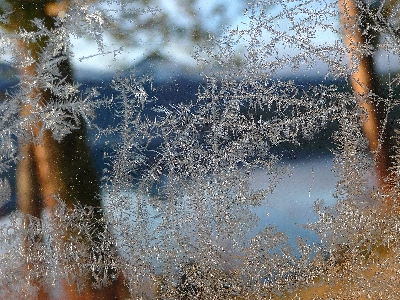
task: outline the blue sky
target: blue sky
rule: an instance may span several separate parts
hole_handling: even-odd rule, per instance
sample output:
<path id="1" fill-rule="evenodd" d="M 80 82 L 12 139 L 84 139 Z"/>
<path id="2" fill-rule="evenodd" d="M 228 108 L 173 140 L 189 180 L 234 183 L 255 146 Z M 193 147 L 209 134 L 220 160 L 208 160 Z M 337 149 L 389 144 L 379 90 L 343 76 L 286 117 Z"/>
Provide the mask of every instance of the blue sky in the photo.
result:
<path id="1" fill-rule="evenodd" d="M 143 47 L 130 48 L 123 44 L 124 49 L 121 53 L 115 56 L 113 51 L 122 47 L 111 39 L 107 39 L 108 50 L 112 53 L 105 55 L 99 55 L 79 62 L 80 57 L 87 57 L 96 53 L 96 44 L 81 39 L 80 40 L 73 40 L 75 47 L 74 51 L 75 55 L 73 61 L 77 69 L 93 69 L 103 72 L 113 71 L 115 67 L 120 68 L 133 65 L 145 57 L 148 49 L 149 48 Z M 177 62 L 177 64 L 182 64 L 195 67 L 197 62 L 191 56 L 192 51 L 194 50 L 193 45 L 188 42 L 187 44 L 177 41 L 172 40 L 162 46 L 170 56 L 169 58 Z M 247 20 L 243 15 L 243 6 L 239 4 L 238 0 L 234 0 L 229 3 L 230 12 L 228 14 L 232 15 L 231 24 L 227 24 L 227 28 L 235 29 L 236 28 L 243 29 Z M 330 32 L 322 32 L 314 39 L 318 43 L 335 43 L 340 37 Z M 207 9 L 211 0 L 202 0 L 199 9 L 204 20 L 212 30 L 213 22 L 212 18 L 207 18 Z M 165 1 L 162 8 L 173 14 L 177 14 L 177 19 L 179 19 L 179 9 L 172 5 L 173 1 Z M 270 8 L 268 13 L 272 15 L 279 12 L 279 7 L 275 6 Z M 293 50 L 283 48 L 278 50 L 282 54 Z M 283 28 L 287 25 L 283 19 L 278 26 Z M 338 20 L 332 19 L 332 22 L 334 22 L 339 26 Z M 314 8 L 318 11 L 318 5 Z"/>
<path id="2" fill-rule="evenodd" d="M 133 65 L 145 57 L 150 49 L 155 48 L 152 46 L 146 46 L 131 48 L 126 44 L 117 44 L 112 38 L 106 37 L 106 43 L 108 48 L 105 50 L 111 52 L 107 55 L 98 55 L 88 59 L 81 60 L 79 58 L 93 56 L 96 52 L 96 43 L 83 39 L 73 39 L 75 56 L 73 62 L 77 68 L 90 68 L 105 72 L 112 71 L 115 67 L 120 68 Z M 191 55 L 194 50 L 194 45 L 188 41 L 187 44 L 181 40 L 171 40 L 160 46 L 164 48 L 164 50 L 171 60 L 175 61 L 179 64 L 196 67 L 196 62 Z M 197 13 L 204 21 L 203 26 L 213 31 L 217 23 L 215 19 L 210 17 L 210 10 L 219 2 L 227 2 L 222 0 L 199 0 Z M 166 1 L 160 1 L 160 9 L 166 11 L 173 16 L 181 26 L 192 22 L 187 18 L 183 18 L 180 9 L 175 0 L 170 0 Z M 227 27 L 231 27 L 235 24 L 240 22 L 244 5 L 240 4 L 240 0 L 230 0 L 227 6 L 229 10 L 227 13 L 231 18 L 231 24 L 227 24 Z M 124 50 L 116 56 L 114 54 L 116 49 L 118 49 L 122 46 Z"/>
<path id="3" fill-rule="evenodd" d="M 97 55 L 97 46 L 95 42 L 83 38 L 79 39 L 71 38 L 74 46 L 72 50 L 74 54 L 72 60 L 75 70 L 92 70 L 105 73 L 112 72 L 116 69 L 122 69 L 131 66 L 141 61 L 148 53 L 149 49 L 154 49 L 154 46 L 150 46 L 129 47 L 129 43 L 121 44 L 106 36 L 105 41 L 106 47 L 105 51 L 110 53 Z M 218 2 L 228 3 L 227 8 L 228 10 L 227 15 L 231 16 L 230 24 L 226 24 L 226 28 L 235 29 L 244 29 L 248 19 L 242 14 L 245 6 L 243 0 L 198 0 L 199 5 L 197 14 L 204 19 L 205 26 L 213 30 L 218 22 L 215 22 L 213 18 L 209 17 L 211 8 Z M 170 59 L 178 64 L 182 64 L 191 67 L 196 67 L 196 62 L 192 56 L 194 49 L 194 45 L 189 42 L 185 42 L 181 40 L 170 40 L 161 45 Z M 190 22 L 190 20 L 181 17 L 176 0 L 168 0 L 164 1 L 160 1 L 161 9 L 168 11 L 172 16 L 176 14 L 176 18 L 181 23 Z M 314 38 L 317 43 L 333 43 L 341 38 L 334 34 L 327 32 L 322 32 Z M 273 15 L 279 13 L 279 5 L 270 7 L 267 13 Z M 277 50 L 282 54 L 291 53 L 293 49 L 281 48 Z M 283 28 L 287 25 L 282 18 L 280 23 L 275 25 Z M 2 55 L 3 59 L 10 60 L 10 55 Z M 333 22 L 340 26 L 338 20 L 332 19 Z M 298 4 L 306 1 L 294 1 L 293 3 Z M 318 11 L 318 5 L 316 5 L 314 10 Z M 325 0 L 330 3 L 335 0 Z M 116 51 L 123 47 L 123 51 Z M 288 72 L 283 69 L 283 73 Z M 85 57 L 91 58 L 81 59 Z"/>
<path id="4" fill-rule="evenodd" d="M 141 61 L 148 53 L 149 49 L 154 49 L 154 46 L 150 46 L 129 47 L 129 43 L 122 44 L 115 41 L 109 37 L 104 37 L 107 47 L 104 51 L 110 53 L 97 55 L 97 47 L 94 41 L 89 41 L 86 39 L 71 39 L 74 45 L 72 61 L 76 70 L 92 70 L 105 73 L 112 72 L 116 69 L 123 69 Z M 196 62 L 192 56 L 194 49 L 194 45 L 189 42 L 171 40 L 161 45 L 168 56 L 170 60 L 180 64 L 195 68 Z M 242 0 L 230 0 L 227 6 L 229 10 L 227 14 L 231 16 L 230 23 L 226 25 L 226 28 L 235 29 L 244 29 L 248 20 L 243 14 L 243 10 L 244 6 Z M 199 0 L 198 14 L 203 18 L 206 25 L 213 30 L 217 23 L 209 16 L 210 7 L 220 0 Z M 318 44 L 333 44 L 341 40 L 341 35 L 330 31 L 317 30 L 315 35 L 314 42 Z M 176 18 L 181 23 L 190 23 L 189 19 L 182 18 L 180 14 L 179 9 L 174 0 L 160 1 L 162 5 L 160 8 L 169 12 L 172 16 L 176 14 Z M 389 65 L 393 71 L 399 69 L 399 64 L 395 57 L 388 57 L 383 53 L 377 54 L 380 70 L 385 71 Z M 317 75 L 326 72 L 326 66 L 317 62 L 316 67 L 309 71 L 299 70 L 305 74 Z M 332 4 L 334 0 L 320 0 L 315 2 L 323 2 L 313 6 L 307 5 L 315 10 L 316 15 L 324 5 Z M 277 51 L 281 55 L 294 55 L 296 50 L 285 47 L 280 47 Z M 266 14 L 275 15 L 279 13 L 281 8 L 278 4 L 269 8 Z M 275 25 L 281 28 L 290 28 L 288 20 L 283 17 Z M 337 17 L 332 17 L 326 21 L 331 22 L 336 28 L 340 30 L 340 24 Z M 292 1 L 288 5 L 296 5 L 305 3 L 308 1 Z M 286 75 L 289 71 L 286 69 L 282 69 L 279 75 Z M 123 47 L 123 51 L 116 51 Z M 85 59 L 81 60 L 84 57 L 92 57 Z"/>

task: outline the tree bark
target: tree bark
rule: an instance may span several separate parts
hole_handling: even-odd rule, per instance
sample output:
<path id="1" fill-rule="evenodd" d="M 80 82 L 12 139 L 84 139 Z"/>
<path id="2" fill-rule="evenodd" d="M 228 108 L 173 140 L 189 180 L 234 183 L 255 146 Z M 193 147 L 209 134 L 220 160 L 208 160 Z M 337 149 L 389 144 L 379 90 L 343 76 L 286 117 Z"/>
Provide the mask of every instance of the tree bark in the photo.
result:
<path id="1" fill-rule="evenodd" d="M 19 162 L 17 168 L 17 199 L 19 210 L 25 214 L 40 218 L 43 208 L 51 212 L 57 202 L 54 196 L 58 196 L 71 208 L 78 204 L 83 207 L 88 206 L 100 208 L 101 204 L 99 182 L 87 142 L 84 121 L 81 126 L 59 142 L 54 139 L 50 131 L 46 131 L 39 143 L 31 142 L 20 144 L 20 153 L 22 158 Z M 54 12 L 54 2 L 45 0 L 21 1 L 9 1 L 13 8 L 7 30 L 15 32 L 21 29 L 28 31 L 36 30 L 31 22 L 35 17 L 43 21 L 49 29 L 54 28 L 54 19 L 47 14 Z M 91 279 L 87 278 L 87 287 L 80 295 L 73 285 L 63 284 L 65 297 L 69 299 L 116 299 L 117 286 L 115 282 L 109 286 L 95 291 L 91 286 Z M 46 45 L 46 38 L 35 43 L 31 43 L 20 40 L 18 44 L 22 55 L 29 53 L 38 62 L 41 50 Z M 52 101 L 57 101 L 57 95 L 52 95 L 47 91 L 32 89 L 29 94 L 34 97 L 39 95 L 43 106 Z M 64 60 L 60 65 L 61 79 L 66 78 L 66 83 L 72 83 L 72 70 L 68 60 Z M 103 216 L 100 209 L 96 209 L 93 221 L 97 227 L 94 234 L 101 234 L 105 229 L 103 225 Z M 35 65 L 31 65 L 20 69 L 20 74 L 30 75 L 34 78 L 36 74 Z M 21 108 L 21 117 L 29 115 L 32 107 L 24 104 Z M 41 126 L 40 121 L 29 128 L 35 128 L 33 135 L 37 140 Z M 48 296 L 45 287 L 40 287 L 39 298 L 45 300 Z M 25 224 L 29 227 L 29 217 L 25 218 Z M 27 255 L 29 256 L 29 246 L 25 243 Z M 22 85 L 28 86 L 30 82 L 23 82 Z M 27 269 L 36 267 L 28 264 Z M 34 285 L 40 285 L 40 282 L 33 282 Z M 93 246 L 88 244 L 89 248 Z"/>
<path id="2" fill-rule="evenodd" d="M 380 93 L 378 80 L 374 67 L 374 61 L 373 54 L 364 51 L 367 46 L 375 46 L 368 43 L 377 37 L 372 35 L 365 29 L 369 24 L 362 24 L 367 21 L 367 16 L 363 15 L 362 5 L 366 5 L 364 2 L 356 0 L 340 0 L 339 5 L 342 16 L 341 20 L 344 32 L 344 41 L 348 49 L 349 53 L 350 66 L 354 71 L 350 78 L 351 84 L 356 97 L 359 97 L 359 104 L 366 114 L 362 117 L 363 129 L 365 135 L 369 143 L 369 148 L 375 158 L 378 181 L 378 185 L 382 188 L 386 188 L 388 177 L 390 173 L 389 169 L 392 165 L 390 154 L 391 146 L 388 129 L 383 126 L 385 116 L 384 103 L 378 99 Z"/>

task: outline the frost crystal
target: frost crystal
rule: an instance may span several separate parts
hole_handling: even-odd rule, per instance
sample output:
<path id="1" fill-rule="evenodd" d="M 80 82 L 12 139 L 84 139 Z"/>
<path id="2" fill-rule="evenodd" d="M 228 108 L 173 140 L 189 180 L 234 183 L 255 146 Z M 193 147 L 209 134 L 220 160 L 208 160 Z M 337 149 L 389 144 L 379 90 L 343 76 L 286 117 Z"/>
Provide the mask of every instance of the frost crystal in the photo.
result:
<path id="1" fill-rule="evenodd" d="M 71 299 L 78 296 L 148 299 L 259 299 L 282 298 L 297 299 L 324 298 L 356 299 L 360 297 L 398 299 L 399 241 L 399 151 L 398 106 L 399 79 L 390 64 L 399 51 L 398 1 L 325 0 L 287 1 L 263 0 L 249 3 L 239 24 L 199 45 L 194 55 L 204 68 L 203 80 L 193 98 L 167 103 L 156 97 L 155 85 L 150 77 L 122 73 L 99 87 L 87 89 L 73 79 L 70 59 L 75 53 L 70 38 L 90 37 L 97 43 L 97 50 L 85 58 L 120 52 L 122 48 L 107 45 L 110 34 L 138 32 L 132 43 L 162 39 L 149 29 L 153 26 L 167 37 L 175 31 L 188 34 L 166 22 L 169 18 L 153 1 L 130 2 L 113 1 L 57 3 L 54 12 L 45 14 L 8 4 L 0 4 L 0 54 L 12 49 L 12 63 L 18 71 L 19 82 L 0 97 L 0 207 L 17 195 L 18 210 L 10 214 L 0 228 L 0 298 L 40 299 L 57 295 Z M 287 155 L 308 147 L 314 151 L 325 137 L 334 162 L 333 170 L 339 177 L 334 194 L 337 204 L 328 207 L 321 198 L 313 204 L 317 221 L 300 225 L 318 234 L 320 243 L 311 243 L 304 237 L 297 237 L 295 246 L 287 234 L 271 224 L 260 229 L 260 218 L 255 209 L 265 205 L 279 180 L 286 175 Z M 101 145 L 103 170 L 97 175 L 88 149 L 86 128 L 90 128 L 91 143 Z M 387 68 L 379 76 L 379 55 L 388 58 Z M 191 39 L 196 42 L 205 33 L 196 25 Z M 319 73 L 322 80 L 308 80 L 306 84 L 299 83 L 300 76 L 311 77 Z M 263 185 L 255 186 L 251 179 L 262 172 Z M 195 16 L 191 1 L 185 9 Z M 95 114 L 108 113 L 106 122 Z"/>

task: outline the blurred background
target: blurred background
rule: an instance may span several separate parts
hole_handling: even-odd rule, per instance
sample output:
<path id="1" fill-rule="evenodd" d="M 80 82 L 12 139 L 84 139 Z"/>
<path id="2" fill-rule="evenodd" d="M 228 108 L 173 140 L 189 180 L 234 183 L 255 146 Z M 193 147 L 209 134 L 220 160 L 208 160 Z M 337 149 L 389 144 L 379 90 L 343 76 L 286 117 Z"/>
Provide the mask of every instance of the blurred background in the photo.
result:
<path id="1" fill-rule="evenodd" d="M 82 91 L 97 86 L 104 97 L 111 97 L 113 92 L 107 83 L 118 73 L 124 76 L 134 73 L 138 77 L 148 75 L 153 77 L 155 90 L 149 94 L 157 98 L 156 104 L 166 106 L 183 102 L 189 103 L 196 100 L 196 94 L 200 86 L 204 84 L 206 75 L 217 71 L 210 57 L 204 57 L 205 48 L 212 49 L 220 38 L 232 31 L 246 30 L 250 28 L 246 7 L 243 1 L 174 0 L 164 1 L 153 0 L 149 1 L 126 1 L 129 8 L 116 12 L 104 3 L 90 3 L 93 5 L 109 9 L 109 30 L 103 38 L 102 43 L 89 35 L 71 36 L 72 50 L 71 60 L 75 82 L 80 82 Z M 332 170 L 332 150 L 334 146 L 331 136 L 334 127 L 329 127 L 312 139 L 299 146 L 284 144 L 275 149 L 276 153 L 283 156 L 283 162 L 288 166 L 288 173 L 284 176 L 271 197 L 265 200 L 263 206 L 255 209 L 261 220 L 258 230 L 267 224 L 275 225 L 286 232 L 293 241 L 298 234 L 318 242 L 318 238 L 308 230 L 297 226 L 317 220 L 312 208 L 315 199 L 323 199 L 329 206 L 335 202 L 334 195 L 337 178 Z M 322 83 L 326 85 L 333 83 L 340 86 L 345 90 L 350 91 L 350 86 L 346 81 L 325 76 L 329 67 L 321 61 L 316 60 L 313 68 L 300 65 L 294 73 L 290 67 L 277 70 L 272 78 L 286 81 L 291 80 L 299 87 L 303 89 Z M 3 53 L 0 65 L 0 92 L 4 94 L 11 91 L 18 83 L 18 71 L 12 68 L 12 56 L 8 53 Z M 105 145 L 104 141 L 94 139 L 95 131 L 88 127 L 90 146 L 97 172 L 101 173 L 107 162 L 103 158 L 111 144 Z M 341 41 L 341 35 L 331 31 L 316 30 L 315 36 L 311 39 L 315 45 L 333 45 Z M 109 117 L 110 111 L 98 109 L 96 122 L 100 127 L 105 128 L 116 125 L 118 119 Z M 383 53 L 377 53 L 377 60 L 386 63 L 378 63 L 380 73 L 384 76 L 389 70 L 398 71 L 398 63 L 387 64 L 388 57 Z M 5 217 L 16 208 L 16 196 L 14 191 L 11 200 L 0 208 L 0 216 Z M 290 32 L 293 21 L 282 16 L 273 26 L 278 30 Z M 278 42 L 276 51 L 280 57 L 288 57 L 296 55 L 296 50 Z M 331 24 L 340 32 L 340 21 L 335 14 L 324 21 Z M 258 172 L 252 180 L 254 185 L 261 186 L 265 180 L 263 172 Z M 269 5 L 266 15 L 280 15 L 282 7 Z M 318 1 L 315 5 L 316 12 L 325 5 L 333 5 L 333 1 Z M 242 44 L 238 43 L 236 62 L 239 67 L 243 58 L 240 56 Z M 15 175 L 10 174 L 11 182 L 15 190 Z M 147 113 L 151 115 L 150 106 Z M 275 56 L 271 60 L 280 59 Z"/>

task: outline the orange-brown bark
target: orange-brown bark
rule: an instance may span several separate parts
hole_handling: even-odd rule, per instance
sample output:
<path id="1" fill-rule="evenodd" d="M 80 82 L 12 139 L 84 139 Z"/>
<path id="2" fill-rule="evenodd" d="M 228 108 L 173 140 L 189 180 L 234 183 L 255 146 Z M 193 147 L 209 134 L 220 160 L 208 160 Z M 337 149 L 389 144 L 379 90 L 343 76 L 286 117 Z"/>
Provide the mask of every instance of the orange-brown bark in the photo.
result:
<path id="1" fill-rule="evenodd" d="M 360 98 L 359 106 L 364 110 L 365 114 L 362 118 L 364 133 L 369 142 L 369 147 L 371 151 L 376 157 L 376 166 L 378 177 L 378 182 L 381 187 L 385 185 L 386 179 L 389 174 L 390 161 L 389 148 L 389 144 L 385 129 L 382 125 L 384 116 L 382 104 L 379 104 L 376 98 L 379 94 L 376 74 L 374 68 L 372 54 L 366 54 L 364 50 L 367 45 L 367 39 L 359 21 L 361 16 L 361 11 L 354 0 L 340 0 L 339 5 L 342 16 L 342 22 L 344 33 L 344 41 L 349 51 L 350 67 L 355 70 L 351 75 L 350 79 L 353 90 L 356 96 Z"/>
<path id="2" fill-rule="evenodd" d="M 17 167 L 17 187 L 18 207 L 25 214 L 40 218 L 43 209 L 52 210 L 57 203 L 54 196 L 59 196 L 71 209 L 75 205 L 100 207 L 99 190 L 99 184 L 86 141 L 83 121 L 80 128 L 74 131 L 61 142 L 57 142 L 52 136 L 51 132 L 46 130 L 40 139 L 38 134 L 42 130 L 40 120 L 32 120 L 27 129 L 32 135 L 35 142 L 20 143 L 21 158 Z M 6 29 L 16 32 L 20 27 L 29 31 L 34 29 L 31 22 L 33 18 L 43 19 L 50 29 L 55 23 L 48 15 L 56 15 L 67 7 L 68 3 L 57 3 L 46 0 L 36 0 L 24 5 L 19 1 L 10 1 L 11 5 L 15 8 L 10 17 L 10 23 Z M 79 293 L 75 287 L 64 283 L 64 298 L 69 299 L 117 299 L 117 289 L 124 291 L 123 285 L 115 282 L 107 287 L 95 290 L 91 287 L 91 278 L 87 278 L 86 289 Z M 26 81 L 22 81 L 23 88 L 29 88 L 28 97 L 39 99 L 38 105 L 46 105 L 51 101 L 57 101 L 57 95 L 52 95 L 47 91 L 30 87 L 29 78 L 36 78 L 35 64 L 21 68 L 20 73 Z M 28 43 L 20 40 L 17 45 L 21 56 L 30 55 L 38 62 L 41 49 L 46 45 L 46 39 L 33 43 Z M 67 78 L 67 82 L 71 83 L 72 71 L 69 63 L 66 59 L 59 67 L 63 78 Z M 39 287 L 38 299 L 48 299 L 46 287 L 41 286 L 42 280 L 38 279 L 30 283 Z M 30 103 L 21 106 L 21 117 L 30 116 L 33 108 Z M 98 212 L 93 221 L 100 227 L 96 232 L 100 232 L 104 229 L 101 222 L 102 214 Z M 29 263 L 26 267 L 27 272 L 40 266 Z M 27 255 L 30 255 L 30 245 L 26 244 Z M 29 227 L 29 216 L 24 220 Z M 121 297 L 126 298 L 129 294 L 125 294 Z M 38 236 L 38 243 L 42 242 Z"/>

